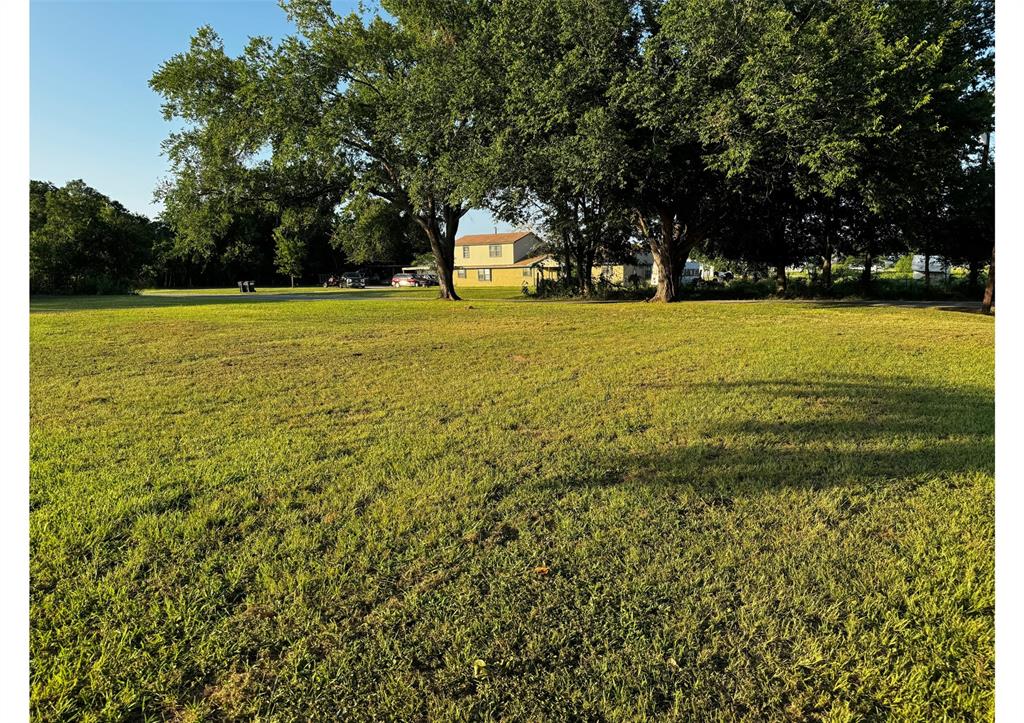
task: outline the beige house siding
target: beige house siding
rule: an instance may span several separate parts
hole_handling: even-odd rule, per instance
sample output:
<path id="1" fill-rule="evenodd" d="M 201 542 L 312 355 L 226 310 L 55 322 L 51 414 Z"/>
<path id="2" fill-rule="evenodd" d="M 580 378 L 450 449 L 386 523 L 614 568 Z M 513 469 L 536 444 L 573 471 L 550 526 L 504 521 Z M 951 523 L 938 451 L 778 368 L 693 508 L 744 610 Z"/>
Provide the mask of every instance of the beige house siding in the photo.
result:
<path id="1" fill-rule="evenodd" d="M 630 282 L 631 276 L 635 275 L 641 284 L 650 283 L 652 268 L 650 265 L 623 265 L 613 265 L 595 266 L 592 270 L 592 277 L 596 281 L 603 275 L 609 281 L 616 284 L 626 284 Z"/>
<path id="2" fill-rule="evenodd" d="M 603 275 L 609 281 L 616 284 L 630 284 L 630 279 L 634 274 L 639 280 L 640 284 L 650 283 L 653 271 L 653 257 L 648 254 L 638 254 L 636 264 L 614 264 L 593 266 L 592 277 L 596 281 Z"/>
<path id="3" fill-rule="evenodd" d="M 480 266 L 490 264 L 498 266 L 507 265 L 514 263 L 514 244 L 508 243 L 506 244 L 494 244 L 499 256 L 491 256 L 491 245 L 456 245 L 455 267 L 464 266 Z"/>
<path id="4" fill-rule="evenodd" d="M 538 273 L 536 269 L 529 267 L 489 267 L 490 273 L 490 280 L 480 280 L 477 268 L 457 269 L 454 277 L 455 289 L 462 287 L 512 287 L 521 288 L 524 282 L 531 288 L 535 286 Z M 461 276 L 459 272 L 464 272 L 465 276 Z"/>

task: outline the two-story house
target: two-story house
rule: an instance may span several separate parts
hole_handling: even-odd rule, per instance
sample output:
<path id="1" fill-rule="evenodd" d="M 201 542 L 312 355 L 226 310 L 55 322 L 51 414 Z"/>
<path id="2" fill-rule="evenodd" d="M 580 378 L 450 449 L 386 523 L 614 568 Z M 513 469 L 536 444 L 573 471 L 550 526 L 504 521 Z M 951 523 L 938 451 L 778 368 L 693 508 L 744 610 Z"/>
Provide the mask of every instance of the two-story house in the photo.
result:
<path id="1" fill-rule="evenodd" d="M 555 278 L 559 271 L 559 262 L 551 254 L 539 254 L 535 251 L 542 241 L 531 231 L 517 231 L 509 233 L 479 234 L 464 236 L 455 240 L 455 287 L 476 286 L 535 286 L 537 279 L 542 277 Z M 638 283 L 645 284 L 650 282 L 653 259 L 650 254 L 641 253 L 634 264 L 596 265 L 592 270 L 594 280 L 604 277 L 607 281 L 618 284 Z"/>
<path id="2" fill-rule="evenodd" d="M 463 236 L 455 240 L 455 286 L 520 286 L 525 283 L 532 288 L 543 269 L 558 265 L 546 254 L 530 255 L 534 248 L 541 243 L 540 239 L 531 231 L 518 231 L 509 233 L 481 234 Z"/>

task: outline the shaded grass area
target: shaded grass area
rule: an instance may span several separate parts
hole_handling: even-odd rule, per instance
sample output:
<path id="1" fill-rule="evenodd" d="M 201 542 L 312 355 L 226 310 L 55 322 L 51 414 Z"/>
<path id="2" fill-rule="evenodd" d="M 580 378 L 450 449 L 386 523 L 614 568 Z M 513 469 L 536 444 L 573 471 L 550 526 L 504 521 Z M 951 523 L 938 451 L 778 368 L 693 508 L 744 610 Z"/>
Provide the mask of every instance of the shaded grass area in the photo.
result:
<path id="1" fill-rule="evenodd" d="M 331 287 L 307 286 L 305 287 L 277 287 L 259 288 L 257 292 L 252 294 L 244 294 L 236 289 L 229 288 L 193 289 L 151 289 L 142 291 L 141 295 L 149 297 L 212 296 L 225 296 L 242 299 L 259 299 L 269 296 L 280 296 L 293 297 L 297 295 L 309 295 L 346 298 L 389 299 L 433 299 L 439 296 L 439 287 L 404 287 L 372 286 L 362 289 L 352 289 Z M 459 287 L 459 294 L 469 299 L 517 298 L 522 296 L 521 287 L 510 286 Z"/>
<path id="2" fill-rule="evenodd" d="M 89 303 L 33 314 L 31 357 L 32 707 L 39 719 L 592 720 L 756 720 L 991 719 L 993 679 L 993 326 L 990 317 L 913 308 L 872 308 L 791 303 L 653 305 L 478 302 L 454 304 L 355 296 L 342 300 L 152 306 Z"/>
<path id="3" fill-rule="evenodd" d="M 62 311 L 130 309 L 151 307 L 270 303 L 306 301 L 399 300 L 430 300 L 438 298 L 437 288 L 393 288 L 343 289 L 315 287 L 281 288 L 260 289 L 257 293 L 244 293 L 230 289 L 201 289 L 147 290 L 135 295 L 110 296 L 94 295 L 89 296 L 35 295 L 30 298 L 30 307 L 33 312 Z M 519 289 L 511 287 L 492 287 L 459 290 L 465 300 L 521 299 L 522 295 Z"/>

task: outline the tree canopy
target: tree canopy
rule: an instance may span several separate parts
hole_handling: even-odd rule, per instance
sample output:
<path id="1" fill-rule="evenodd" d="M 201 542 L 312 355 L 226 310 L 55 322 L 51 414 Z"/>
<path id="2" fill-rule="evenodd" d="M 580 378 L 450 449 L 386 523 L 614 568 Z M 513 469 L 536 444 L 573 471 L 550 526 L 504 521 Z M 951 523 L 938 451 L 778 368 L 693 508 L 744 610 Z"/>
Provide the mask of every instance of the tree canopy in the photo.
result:
<path id="1" fill-rule="evenodd" d="M 157 238 L 166 234 L 162 225 L 138 214 L 131 213 L 121 205 L 79 180 L 73 180 L 61 187 L 43 181 L 30 181 L 30 290 L 34 293 L 121 293 L 135 289 L 142 283 L 152 259 L 152 249 Z"/>
<path id="2" fill-rule="evenodd" d="M 356 262 L 433 254 L 443 298 L 454 299 L 454 243 L 462 216 L 472 207 L 487 206 L 501 219 L 536 225 L 582 294 L 589 292 L 592 265 L 648 248 L 660 273 L 655 299 L 673 301 L 685 259 L 698 250 L 776 268 L 783 283 L 786 264 L 819 263 L 827 285 L 836 253 L 861 255 L 869 281 L 872 258 L 920 248 L 979 265 L 991 243 L 991 168 L 979 140 L 992 126 L 993 9 L 991 0 L 592 0 L 511 0 L 452 2 L 389 0 L 378 10 L 341 15 L 320 0 L 293 0 L 282 3 L 296 31 L 279 42 L 254 37 L 237 57 L 230 57 L 213 28 L 199 28 L 188 51 L 166 61 L 150 82 L 164 98 L 164 114 L 185 122 L 164 144 L 174 176 L 162 192 L 178 255 L 198 260 L 247 257 L 246 228 L 273 239 L 274 265 L 284 275 L 299 276 L 311 250 L 330 244 Z"/>

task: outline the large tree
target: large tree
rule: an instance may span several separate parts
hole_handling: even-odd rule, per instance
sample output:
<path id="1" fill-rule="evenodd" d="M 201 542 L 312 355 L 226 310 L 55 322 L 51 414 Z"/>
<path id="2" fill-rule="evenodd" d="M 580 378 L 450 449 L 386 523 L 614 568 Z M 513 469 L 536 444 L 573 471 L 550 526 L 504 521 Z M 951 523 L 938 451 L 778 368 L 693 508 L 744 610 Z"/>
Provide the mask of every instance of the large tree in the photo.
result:
<path id="1" fill-rule="evenodd" d="M 864 280 L 869 280 L 872 259 L 901 247 L 894 230 L 898 222 L 936 201 L 939 181 L 951 165 L 962 163 L 963 150 L 977 134 L 989 127 L 991 111 L 991 3 L 987 0 L 920 0 L 916 2 L 885 3 L 872 0 L 760 2 L 753 0 L 716 7 L 712 11 L 723 38 L 731 37 L 743 60 L 731 70 L 732 87 L 706 99 L 712 112 L 704 124 L 705 159 L 733 180 L 744 175 L 744 186 L 763 184 L 762 196 L 789 197 L 788 184 L 805 210 L 800 230 L 816 224 L 822 239 L 818 245 L 826 267 L 837 244 L 865 258 Z M 701 23 L 689 22 L 678 28 L 663 24 L 670 44 L 680 38 L 683 55 L 699 60 L 701 43 L 691 37 Z M 781 248 L 769 222 L 763 235 L 765 251 Z M 728 67 L 728 51 L 713 54 L 714 68 Z M 686 2 L 678 3 L 699 21 L 707 6 L 691 9 Z M 781 218 L 785 204 L 772 203 L 771 217 Z M 759 31 L 748 32 L 752 18 Z"/>
<path id="2" fill-rule="evenodd" d="M 620 86 L 617 101 L 629 132 L 629 184 L 641 235 L 648 239 L 659 270 L 658 301 L 675 300 L 679 274 L 691 249 L 737 226 L 736 186 L 762 207 L 763 249 L 746 244 L 747 256 L 758 256 L 784 269 L 787 209 L 794 197 L 805 197 L 816 191 L 830 193 L 856 175 L 857 150 L 869 134 L 886 131 L 868 111 L 878 78 L 900 53 L 888 55 L 875 3 L 868 0 L 837 3 L 760 0 L 649 0 L 638 5 L 643 25 L 640 60 Z"/>
<path id="3" fill-rule="evenodd" d="M 564 277 L 584 296 L 592 290 L 594 264 L 625 259 L 632 255 L 629 205 L 623 202 L 621 157 L 623 136 L 609 95 L 635 57 L 639 29 L 629 0 L 604 0 L 582 7 L 577 0 L 506 0 L 497 4 L 489 28 L 489 51 L 503 72 L 493 79 L 501 97 L 486 120 L 493 125 L 486 185 L 490 188 L 489 204 L 499 217 L 516 223 L 533 222 L 542 228 L 550 249 L 560 257 Z"/>
<path id="4" fill-rule="evenodd" d="M 275 46 L 266 38 L 254 38 L 237 59 L 226 56 L 219 38 L 210 27 L 199 30 L 189 51 L 164 63 L 150 82 L 165 98 L 165 116 L 185 119 L 188 129 L 172 136 L 167 147 L 176 175 L 195 174 L 214 197 L 271 203 L 278 209 L 315 202 L 352 213 L 372 208 L 375 220 L 403 216 L 416 224 L 436 258 L 442 299 L 458 299 L 453 283 L 454 243 L 460 220 L 480 193 L 466 167 L 476 158 L 481 127 L 473 116 L 486 102 L 487 83 L 476 83 L 481 70 L 478 26 L 485 21 L 484 4 L 437 6 L 397 1 L 382 6 L 389 16 L 337 15 L 326 2 L 294 0 L 283 5 L 298 31 Z M 389 204 L 392 215 L 381 215 L 375 201 Z"/>

